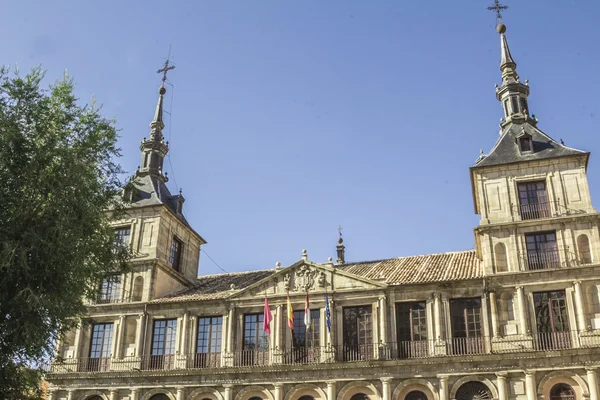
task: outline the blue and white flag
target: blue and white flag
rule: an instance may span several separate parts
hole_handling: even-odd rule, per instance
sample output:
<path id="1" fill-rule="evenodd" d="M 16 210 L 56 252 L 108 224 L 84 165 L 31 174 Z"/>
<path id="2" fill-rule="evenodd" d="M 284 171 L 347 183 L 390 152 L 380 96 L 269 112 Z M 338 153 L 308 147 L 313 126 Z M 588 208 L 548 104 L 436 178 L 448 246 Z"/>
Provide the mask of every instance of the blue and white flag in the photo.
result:
<path id="1" fill-rule="evenodd" d="M 329 302 L 328 298 L 328 294 L 326 292 L 325 297 L 325 306 L 326 306 L 325 310 L 326 318 L 326 322 L 328 333 L 331 333 L 331 318 Z"/>

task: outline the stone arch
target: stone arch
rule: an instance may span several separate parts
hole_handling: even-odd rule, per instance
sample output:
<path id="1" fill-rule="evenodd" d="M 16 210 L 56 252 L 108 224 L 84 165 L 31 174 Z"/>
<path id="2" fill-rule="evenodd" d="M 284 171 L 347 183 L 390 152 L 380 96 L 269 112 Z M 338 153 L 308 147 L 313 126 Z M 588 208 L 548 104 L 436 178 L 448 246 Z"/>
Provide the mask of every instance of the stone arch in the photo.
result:
<path id="1" fill-rule="evenodd" d="M 144 278 L 140 275 L 139 275 L 134 279 L 132 295 L 131 301 L 141 301 L 143 297 Z"/>
<path id="2" fill-rule="evenodd" d="M 439 400 L 439 394 L 437 390 L 433 384 L 427 380 L 423 379 L 413 378 L 404 380 L 396 386 L 392 394 L 392 400 L 404 400 L 407 394 L 413 391 L 421 391 L 426 395 L 428 400 Z"/>
<path id="3" fill-rule="evenodd" d="M 209 387 L 204 387 L 193 390 L 188 396 L 188 400 L 200 400 L 204 398 L 208 398 L 212 400 L 224 400 L 222 394 L 217 390 L 213 388 Z"/>
<path id="4" fill-rule="evenodd" d="M 234 400 L 247 400 L 253 397 L 258 396 L 265 400 L 274 400 L 272 393 L 264 387 L 256 385 L 257 386 L 249 386 L 245 387 L 238 392 Z"/>
<path id="5" fill-rule="evenodd" d="M 312 384 L 304 383 L 296 385 L 285 394 L 284 400 L 298 400 L 301 396 L 308 395 L 312 396 L 316 400 L 320 399 L 325 400 L 327 399 L 326 393 L 320 388 L 316 385 Z"/>
<path id="6" fill-rule="evenodd" d="M 509 268 L 507 252 L 506 247 L 503 242 L 498 242 L 494 247 L 494 252 L 496 267 L 496 272 L 508 272 Z"/>
<path id="7" fill-rule="evenodd" d="M 589 239 L 586 234 L 580 234 L 577 238 L 577 249 L 579 257 L 579 261 L 583 264 L 590 264 L 592 261 L 592 256 L 591 252 Z"/>
<path id="8" fill-rule="evenodd" d="M 94 396 L 99 396 L 101 399 L 105 400 L 109 400 L 108 396 L 101 392 L 102 391 L 92 390 L 88 390 L 90 391 L 85 391 L 80 394 L 77 398 L 79 400 L 86 400 Z"/>
<path id="9" fill-rule="evenodd" d="M 152 389 L 148 391 L 139 399 L 142 400 L 148 400 L 153 396 L 159 394 L 163 394 L 167 396 L 171 400 L 176 400 L 176 396 L 171 393 L 168 389 Z"/>
<path id="10" fill-rule="evenodd" d="M 491 391 L 492 397 L 495 400 L 499 397 L 497 389 L 493 383 L 488 379 L 482 376 L 466 376 L 456 381 L 452 387 L 449 398 L 452 400 L 456 400 L 456 394 L 459 388 L 464 384 L 473 381 L 482 383 L 487 386 L 487 388 Z"/>
<path id="11" fill-rule="evenodd" d="M 577 399 L 580 400 L 584 398 L 589 398 L 589 390 L 586 381 L 575 373 L 568 371 L 555 371 L 547 374 L 541 379 L 538 385 L 537 390 L 538 395 L 543 399 L 548 400 L 550 399 L 550 391 L 557 383 L 565 383 L 569 385 L 574 389 Z"/>
<path id="12" fill-rule="evenodd" d="M 364 381 L 352 381 L 343 386 L 341 390 L 339 391 L 337 396 L 337 400 L 348 400 L 354 395 L 359 393 L 363 393 L 367 395 L 370 400 L 378 400 L 382 398 L 381 394 L 375 386 L 371 383 Z"/>

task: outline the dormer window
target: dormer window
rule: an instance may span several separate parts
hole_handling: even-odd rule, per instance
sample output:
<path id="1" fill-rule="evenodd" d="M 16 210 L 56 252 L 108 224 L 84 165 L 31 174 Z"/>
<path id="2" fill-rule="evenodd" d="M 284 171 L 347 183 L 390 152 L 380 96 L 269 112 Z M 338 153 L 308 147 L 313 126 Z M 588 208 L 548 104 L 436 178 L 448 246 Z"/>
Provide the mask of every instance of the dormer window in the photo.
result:
<path id="1" fill-rule="evenodd" d="M 519 139 L 520 148 L 521 152 L 531 152 L 532 150 L 532 146 L 531 139 L 528 137 L 523 137 Z"/>
<path id="2" fill-rule="evenodd" d="M 528 133 L 526 132 L 524 128 L 523 127 L 521 132 L 517 137 L 517 143 L 519 147 L 521 153 L 528 153 L 533 151 L 533 149 L 532 136 Z"/>

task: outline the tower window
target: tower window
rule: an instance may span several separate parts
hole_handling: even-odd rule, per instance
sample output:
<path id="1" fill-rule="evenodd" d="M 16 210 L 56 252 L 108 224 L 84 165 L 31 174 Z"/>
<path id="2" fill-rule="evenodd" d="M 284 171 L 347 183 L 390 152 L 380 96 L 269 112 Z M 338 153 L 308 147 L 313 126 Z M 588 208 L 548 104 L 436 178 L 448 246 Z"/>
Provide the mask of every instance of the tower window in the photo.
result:
<path id="1" fill-rule="evenodd" d="M 518 113 L 519 111 L 519 106 L 518 97 L 514 96 L 512 97 L 511 98 L 511 103 L 512 113 Z"/>
<path id="2" fill-rule="evenodd" d="M 521 111 L 524 115 L 526 113 L 527 107 L 527 100 L 525 98 L 521 97 L 520 99 L 521 107 Z"/>
<path id="3" fill-rule="evenodd" d="M 519 141 L 521 152 L 528 152 L 532 151 L 532 146 L 531 139 L 528 137 L 523 137 L 519 139 Z"/>
<path id="4" fill-rule="evenodd" d="M 180 269 L 181 259 L 182 247 L 183 245 L 181 241 L 174 236 L 172 242 L 169 261 L 172 266 L 174 270 L 179 271 Z"/>

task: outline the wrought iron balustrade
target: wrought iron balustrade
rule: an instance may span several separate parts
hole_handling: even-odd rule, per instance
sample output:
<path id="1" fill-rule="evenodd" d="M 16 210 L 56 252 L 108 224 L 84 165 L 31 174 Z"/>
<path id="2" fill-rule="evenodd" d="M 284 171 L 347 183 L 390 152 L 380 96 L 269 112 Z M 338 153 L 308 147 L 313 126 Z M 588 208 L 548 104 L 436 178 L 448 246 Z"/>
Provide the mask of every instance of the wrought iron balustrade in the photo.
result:
<path id="1" fill-rule="evenodd" d="M 516 210 L 522 221 L 523 220 L 529 220 L 545 218 L 549 218 L 554 216 L 553 212 L 556 208 L 554 202 L 541 202 L 543 203 L 520 204 L 516 206 Z"/>
<path id="2" fill-rule="evenodd" d="M 444 357 L 449 358 L 468 355 L 509 354 L 513 353 L 558 351 L 576 348 L 600 348 L 600 333 L 591 331 L 587 332 L 566 331 L 564 332 L 544 332 L 531 335 L 514 335 L 503 337 L 450 338 L 442 340 L 403 341 L 388 343 L 361 345 L 343 345 L 299 348 L 279 350 L 242 350 L 231 353 L 198 353 L 178 355 L 147 355 L 139 357 L 109 358 L 81 358 L 56 361 L 45 368 L 50 374 L 81 373 L 100 373 L 114 371 L 159 371 L 180 370 L 266 367 L 272 365 L 312 365 L 330 363 L 346 363 L 372 361 L 411 360 L 417 364 L 419 359 Z"/>
<path id="3" fill-rule="evenodd" d="M 560 252 L 558 248 L 550 249 L 542 251 L 528 251 L 526 255 L 524 255 L 523 260 L 527 271 L 528 270 L 538 270 L 551 269 L 564 268 L 569 266 L 568 260 L 561 260 Z"/>

